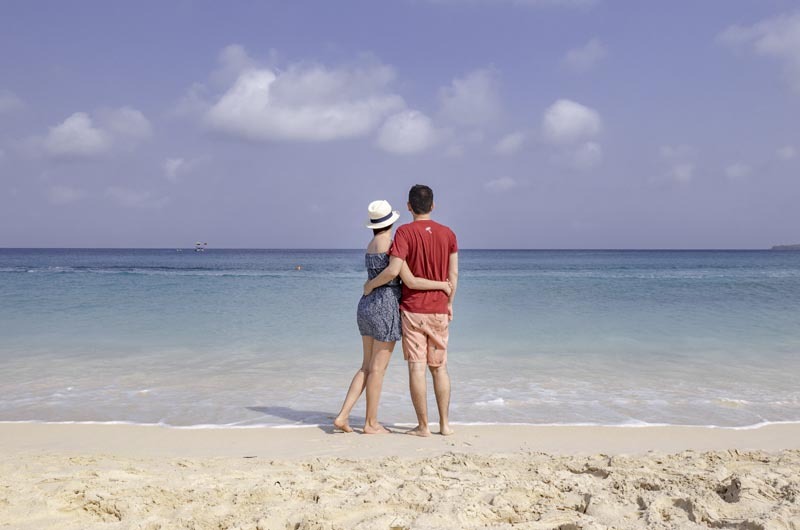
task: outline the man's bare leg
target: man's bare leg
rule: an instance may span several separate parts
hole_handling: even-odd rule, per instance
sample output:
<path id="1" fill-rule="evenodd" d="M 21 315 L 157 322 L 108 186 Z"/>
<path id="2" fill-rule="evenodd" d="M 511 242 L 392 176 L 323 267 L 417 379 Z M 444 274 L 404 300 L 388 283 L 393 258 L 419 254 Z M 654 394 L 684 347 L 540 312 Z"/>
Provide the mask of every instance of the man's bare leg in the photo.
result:
<path id="1" fill-rule="evenodd" d="M 449 409 L 451 388 L 449 374 L 447 370 L 446 364 L 436 367 L 431 366 L 430 369 L 432 376 L 434 388 L 440 420 L 440 434 L 447 436 L 454 433 L 449 424 Z"/>
<path id="2" fill-rule="evenodd" d="M 371 362 L 374 338 L 367 336 L 362 336 L 363 356 L 362 364 L 361 368 L 357 371 L 352 380 L 341 409 L 334 421 L 334 428 L 348 433 L 353 431 L 349 424 L 349 416 L 352 409 L 365 388 L 368 373 Z"/>
<path id="3" fill-rule="evenodd" d="M 377 416 L 382 386 L 385 374 L 395 343 L 396 342 L 382 342 L 374 339 L 373 344 L 373 349 L 369 371 L 366 381 L 366 419 L 363 432 L 366 434 L 383 434 L 391 432 L 378 423 Z"/>
<path id="4" fill-rule="evenodd" d="M 418 436 L 430 436 L 427 413 L 427 387 L 426 374 L 425 369 L 427 365 L 423 362 L 409 362 L 409 385 L 412 402 L 414 406 L 418 421 L 418 426 L 406 433 Z"/>

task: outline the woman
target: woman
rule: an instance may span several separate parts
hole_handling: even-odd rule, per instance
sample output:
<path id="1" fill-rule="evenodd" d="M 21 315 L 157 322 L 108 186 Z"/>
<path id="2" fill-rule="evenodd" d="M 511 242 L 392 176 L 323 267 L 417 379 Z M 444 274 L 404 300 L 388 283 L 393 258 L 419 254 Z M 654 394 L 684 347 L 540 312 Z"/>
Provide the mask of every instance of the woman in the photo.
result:
<path id="1" fill-rule="evenodd" d="M 353 432 L 349 424 L 349 414 L 366 387 L 366 419 L 363 432 L 367 434 L 378 434 L 390 432 L 377 422 L 377 412 L 384 375 L 396 341 L 401 338 L 401 327 L 399 309 L 401 293 L 400 281 L 396 278 L 362 297 L 358 305 L 357 320 L 363 343 L 363 358 L 362 365 L 353 378 L 340 412 L 334 421 L 334 427 L 345 432 Z M 374 278 L 389 265 L 388 251 L 391 245 L 392 226 L 399 218 L 399 213 L 393 210 L 386 200 L 371 202 L 368 207 L 369 221 L 365 227 L 373 229 L 373 237 L 367 248 L 365 259 L 369 279 Z M 415 277 L 404 262 L 399 278 L 413 290 L 442 290 L 450 295 L 450 285 L 446 282 L 432 281 Z"/>

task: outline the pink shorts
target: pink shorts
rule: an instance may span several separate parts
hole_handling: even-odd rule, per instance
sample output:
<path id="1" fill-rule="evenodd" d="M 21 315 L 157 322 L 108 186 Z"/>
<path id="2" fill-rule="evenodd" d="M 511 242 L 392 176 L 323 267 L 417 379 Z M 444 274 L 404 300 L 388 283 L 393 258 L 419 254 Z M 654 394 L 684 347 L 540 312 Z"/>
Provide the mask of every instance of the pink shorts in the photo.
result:
<path id="1" fill-rule="evenodd" d="M 441 366 L 447 363 L 447 348 L 449 333 L 449 318 L 447 314 L 433 314 L 413 313 L 401 311 L 402 333 L 402 340 L 404 359 L 409 362 L 427 362 L 428 366 Z"/>

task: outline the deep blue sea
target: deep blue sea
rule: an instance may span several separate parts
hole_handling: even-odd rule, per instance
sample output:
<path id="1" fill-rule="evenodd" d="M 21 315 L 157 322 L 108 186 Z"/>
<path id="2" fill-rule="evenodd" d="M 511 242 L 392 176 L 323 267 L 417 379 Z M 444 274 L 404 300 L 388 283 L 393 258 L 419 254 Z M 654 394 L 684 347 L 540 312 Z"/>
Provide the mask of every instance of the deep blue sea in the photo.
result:
<path id="1" fill-rule="evenodd" d="M 327 423 L 338 408 L 363 354 L 354 314 L 366 275 L 361 250 L 174 250 L 0 250 L 0 421 L 113 421 L 175 425 L 302 425 Z M 683 424 L 745 427 L 770 422 L 800 420 L 800 252 L 752 251 L 464 251 L 460 253 L 461 275 L 450 342 L 449 367 L 453 381 L 452 418 L 457 423 L 606 424 Z M 401 346 L 397 345 L 384 386 L 380 419 L 391 425 L 414 421 Z M 363 419 L 363 400 L 354 411 L 354 423 Z"/>

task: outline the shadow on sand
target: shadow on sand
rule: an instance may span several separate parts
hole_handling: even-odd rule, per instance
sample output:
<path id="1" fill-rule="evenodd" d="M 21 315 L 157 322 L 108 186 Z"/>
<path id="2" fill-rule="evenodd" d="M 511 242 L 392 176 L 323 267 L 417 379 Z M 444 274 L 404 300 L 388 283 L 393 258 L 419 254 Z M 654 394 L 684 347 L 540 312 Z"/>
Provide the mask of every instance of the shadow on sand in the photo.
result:
<path id="1" fill-rule="evenodd" d="M 301 410 L 280 406 L 250 406 L 246 409 L 268 416 L 288 420 L 295 425 L 303 425 L 316 426 L 325 433 L 332 434 L 340 432 L 334 430 L 333 421 L 336 416 L 336 412 Z M 365 421 L 364 416 L 350 415 L 350 424 L 356 432 L 361 432 Z M 407 427 L 402 427 L 391 424 L 383 424 L 389 429 L 394 431 L 398 430 L 402 431 L 407 430 Z"/>
<path id="2" fill-rule="evenodd" d="M 317 426 L 323 431 L 329 434 L 335 432 L 332 423 L 336 416 L 336 412 L 305 410 L 301 410 L 280 406 L 250 406 L 246 409 L 268 416 L 285 419 L 295 425 L 302 425 Z M 363 424 L 365 418 L 361 417 L 351 416 L 350 420 L 352 424 L 356 425 Z"/>

